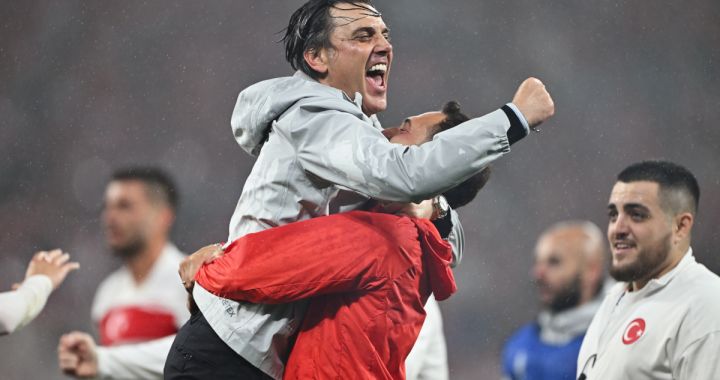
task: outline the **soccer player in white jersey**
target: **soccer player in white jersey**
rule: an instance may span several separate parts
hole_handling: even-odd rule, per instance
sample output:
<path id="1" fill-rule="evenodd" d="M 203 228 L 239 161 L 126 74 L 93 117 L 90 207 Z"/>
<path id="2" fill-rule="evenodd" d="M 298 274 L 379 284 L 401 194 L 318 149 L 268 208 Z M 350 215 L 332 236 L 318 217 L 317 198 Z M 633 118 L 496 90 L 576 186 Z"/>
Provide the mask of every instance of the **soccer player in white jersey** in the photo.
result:
<path id="1" fill-rule="evenodd" d="M 167 174 L 156 168 L 139 167 L 117 170 L 106 189 L 103 217 L 107 240 L 112 252 L 123 260 L 124 265 L 105 279 L 100 285 L 96 293 L 92 309 L 92 316 L 99 328 L 102 345 L 112 345 L 144 341 L 174 334 L 190 315 L 185 306 L 183 289 L 177 285 L 176 267 L 185 256 L 167 239 L 174 220 L 177 197 L 175 186 Z"/>
<path id="2" fill-rule="evenodd" d="M 169 240 L 169 234 L 175 218 L 175 211 L 178 199 L 175 185 L 169 176 L 159 169 L 150 167 L 133 167 L 117 170 L 107 186 L 102 217 L 108 244 L 112 252 L 122 260 L 124 265 L 107 277 L 98 287 L 92 307 L 92 316 L 99 330 L 100 343 L 106 347 L 142 342 L 173 335 L 190 316 L 186 306 L 186 292 L 177 279 L 177 268 L 185 256 Z M 142 362 L 151 359 L 163 361 L 167 351 L 150 350 L 138 351 L 136 355 L 128 355 L 128 360 Z M 61 338 L 59 349 L 77 349 L 68 346 L 80 344 L 75 337 L 84 333 L 74 332 Z"/>

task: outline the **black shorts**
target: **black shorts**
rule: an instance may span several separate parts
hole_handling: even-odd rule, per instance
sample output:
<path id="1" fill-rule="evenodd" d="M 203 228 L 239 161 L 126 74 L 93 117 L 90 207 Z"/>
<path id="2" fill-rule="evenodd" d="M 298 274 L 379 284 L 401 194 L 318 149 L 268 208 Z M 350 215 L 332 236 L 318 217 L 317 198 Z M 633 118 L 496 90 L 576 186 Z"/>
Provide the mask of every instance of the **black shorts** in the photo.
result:
<path id="1" fill-rule="evenodd" d="M 195 311 L 189 320 L 179 331 L 173 343 L 164 367 L 164 379 L 168 380 L 215 379 L 237 379 L 260 380 L 272 380 L 272 378 L 253 365 L 236 353 L 219 338 L 200 311 Z"/>

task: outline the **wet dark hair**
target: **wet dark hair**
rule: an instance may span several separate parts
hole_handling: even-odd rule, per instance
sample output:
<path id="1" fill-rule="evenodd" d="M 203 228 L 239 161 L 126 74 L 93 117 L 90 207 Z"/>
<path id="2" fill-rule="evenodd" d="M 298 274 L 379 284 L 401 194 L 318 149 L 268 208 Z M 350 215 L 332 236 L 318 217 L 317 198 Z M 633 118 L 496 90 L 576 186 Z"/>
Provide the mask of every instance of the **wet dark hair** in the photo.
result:
<path id="1" fill-rule="evenodd" d="M 665 210 L 675 213 L 686 211 L 696 214 L 699 206 L 700 191 L 698 183 L 693 174 L 686 168 L 677 164 L 666 161 L 655 160 L 651 161 L 645 161 L 631 165 L 624 169 L 617 177 L 618 181 L 626 183 L 642 181 L 648 181 L 658 183 L 659 187 L 659 196 L 661 205 Z"/>
<path id="2" fill-rule="evenodd" d="M 460 104 L 456 101 L 449 101 L 443 105 L 441 111 L 446 117 L 443 121 L 439 123 L 440 131 L 443 131 L 449 129 L 462 123 L 469 120 L 468 116 L 461 112 L 461 108 Z"/>
<path id="3" fill-rule="evenodd" d="M 305 60 L 304 53 L 309 50 L 319 50 L 325 48 L 331 48 L 330 36 L 335 26 L 329 11 L 338 4 L 347 4 L 370 11 L 373 16 L 380 16 L 377 12 L 367 8 L 373 4 L 370 0 L 310 0 L 294 12 L 290 19 L 282 40 L 285 46 L 285 55 L 286 59 L 294 70 L 299 70 L 316 80 L 324 78 L 327 74 L 318 72 L 312 69 Z"/>
<path id="4" fill-rule="evenodd" d="M 443 193 L 449 204 L 454 209 L 464 206 L 471 202 L 488 181 L 491 175 L 492 170 L 489 165 L 479 172 L 458 185 Z M 439 128 L 439 132 L 450 129 L 464 122 L 470 120 L 468 116 L 461 112 L 460 104 L 456 101 L 449 101 L 443 107 L 441 112 L 447 117 L 438 124 Z"/>
<path id="5" fill-rule="evenodd" d="M 490 178 L 492 171 L 491 167 L 487 166 L 477 173 L 458 185 L 443 193 L 443 195 L 453 209 L 456 209 L 466 205 L 475 199 L 480 190 L 484 187 Z"/>
<path id="6" fill-rule="evenodd" d="M 154 167 L 137 166 L 122 168 L 115 171 L 112 176 L 112 181 L 141 181 L 146 187 L 149 195 L 153 200 L 165 202 L 174 210 L 176 210 L 179 202 L 179 198 L 176 186 L 171 176 L 161 169 Z"/>

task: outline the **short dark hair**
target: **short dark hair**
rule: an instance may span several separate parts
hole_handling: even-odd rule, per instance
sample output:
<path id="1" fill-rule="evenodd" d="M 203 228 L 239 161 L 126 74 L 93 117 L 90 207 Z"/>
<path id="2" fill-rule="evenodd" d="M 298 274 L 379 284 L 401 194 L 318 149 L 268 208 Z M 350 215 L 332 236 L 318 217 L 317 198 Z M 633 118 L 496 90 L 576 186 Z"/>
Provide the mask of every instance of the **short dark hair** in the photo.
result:
<path id="1" fill-rule="evenodd" d="M 682 166 L 671 162 L 658 160 L 651 160 L 637 163 L 629 166 L 622 171 L 617 177 L 618 181 L 626 183 L 642 181 L 648 181 L 658 183 L 659 187 L 659 197 L 662 207 L 667 211 L 676 214 L 684 211 L 696 214 L 699 206 L 700 191 L 698 183 L 694 176 L 689 170 Z"/>
<path id="2" fill-rule="evenodd" d="M 112 176 L 112 181 L 141 181 L 147 188 L 148 194 L 152 199 L 162 201 L 169 205 L 171 209 L 176 210 L 178 205 L 179 199 L 177 188 L 171 176 L 160 168 L 144 166 L 136 166 L 117 169 Z"/>
<path id="3" fill-rule="evenodd" d="M 454 209 L 464 206 L 471 202 L 485 185 L 489 179 L 492 171 L 489 165 L 474 175 L 458 185 L 443 193 L 449 204 Z M 456 101 L 448 101 L 442 108 L 441 112 L 446 116 L 444 120 L 439 123 L 439 132 L 450 129 L 464 122 L 470 120 L 468 116 L 461 112 L 461 105 Z"/>
<path id="4" fill-rule="evenodd" d="M 443 195 L 453 209 L 456 209 L 466 205 L 473 200 L 488 181 L 492 172 L 491 166 L 487 166 L 477 173 L 458 185 L 443 193 Z"/>
<path id="5" fill-rule="evenodd" d="M 449 101 L 442 106 L 441 112 L 447 117 L 439 123 L 440 131 L 443 131 L 449 129 L 469 120 L 469 117 L 465 114 L 461 112 L 461 108 L 460 104 L 456 101 Z"/>
<path id="6" fill-rule="evenodd" d="M 372 5 L 371 0 L 310 0 L 294 12 L 290 19 L 283 38 L 286 59 L 294 70 L 299 70 L 316 80 L 326 77 L 327 73 L 321 73 L 312 69 L 305 60 L 304 55 L 306 51 L 332 47 L 330 36 L 335 26 L 329 10 L 342 3 L 350 4 L 356 7 L 365 8 Z"/>

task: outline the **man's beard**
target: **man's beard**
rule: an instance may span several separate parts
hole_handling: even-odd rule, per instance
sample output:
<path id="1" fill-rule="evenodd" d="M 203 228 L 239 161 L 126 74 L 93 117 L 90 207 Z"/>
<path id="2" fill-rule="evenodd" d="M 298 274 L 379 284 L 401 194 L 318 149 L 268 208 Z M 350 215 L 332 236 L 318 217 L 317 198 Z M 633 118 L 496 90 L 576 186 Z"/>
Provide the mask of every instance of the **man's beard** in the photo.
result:
<path id="1" fill-rule="evenodd" d="M 553 298 L 548 306 L 551 312 L 556 313 L 564 311 L 575 307 L 580 303 L 581 295 L 581 283 L 580 274 L 578 273 L 571 283 L 561 289 L 557 295 Z"/>
<path id="2" fill-rule="evenodd" d="M 669 232 L 667 237 L 659 242 L 656 246 L 647 248 L 638 252 L 635 262 L 629 264 L 624 266 L 618 267 L 611 265 L 609 273 L 615 280 L 623 282 L 629 282 L 647 279 L 655 273 L 662 263 L 666 261 L 671 249 L 671 235 Z"/>
<path id="3" fill-rule="evenodd" d="M 128 260 L 135 257 L 142 251 L 146 248 L 147 244 L 146 240 L 141 237 L 137 236 L 129 242 L 121 246 L 110 247 L 114 255 L 124 260 Z"/>

